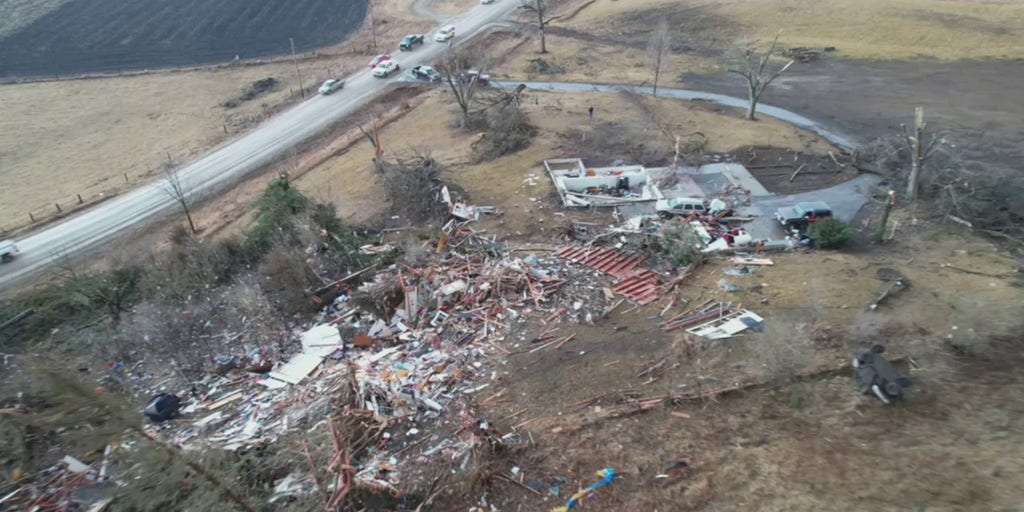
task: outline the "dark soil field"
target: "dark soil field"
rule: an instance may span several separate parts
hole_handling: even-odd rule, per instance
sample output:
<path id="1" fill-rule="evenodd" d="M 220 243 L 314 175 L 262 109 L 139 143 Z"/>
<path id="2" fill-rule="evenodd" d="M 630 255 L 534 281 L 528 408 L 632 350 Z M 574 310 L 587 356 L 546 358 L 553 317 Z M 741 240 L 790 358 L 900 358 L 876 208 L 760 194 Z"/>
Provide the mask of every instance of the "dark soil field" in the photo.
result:
<path id="1" fill-rule="evenodd" d="M 366 15 L 366 0 L 223 0 L 219 1 L 199 0 L 75 0 L 55 10 L 0 41 L 0 78 L 51 76 L 197 65 L 232 60 L 238 55 L 242 60 L 290 53 L 289 38 L 294 38 L 295 48 L 299 52 L 337 43 L 357 29 Z"/>

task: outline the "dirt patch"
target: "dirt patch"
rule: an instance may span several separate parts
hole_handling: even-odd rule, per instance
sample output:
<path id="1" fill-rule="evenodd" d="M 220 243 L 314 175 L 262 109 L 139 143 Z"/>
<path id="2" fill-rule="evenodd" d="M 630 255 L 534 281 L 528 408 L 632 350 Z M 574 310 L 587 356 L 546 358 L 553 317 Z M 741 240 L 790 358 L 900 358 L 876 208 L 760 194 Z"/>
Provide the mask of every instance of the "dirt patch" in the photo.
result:
<path id="1" fill-rule="evenodd" d="M 143 0 L 127 3 L 116 0 L 74 0 L 45 14 L 0 42 L 0 77 L 27 76 L 48 76 L 184 66 L 231 60 L 237 56 L 247 59 L 290 53 L 289 39 L 293 39 L 298 52 L 337 43 L 360 27 L 366 12 L 366 2 L 358 0 L 347 1 L 342 4 L 320 0 L 304 0 L 282 3 L 266 0 L 168 3 L 158 0 Z"/>
<path id="2" fill-rule="evenodd" d="M 840 155 L 834 160 L 827 154 L 815 154 L 770 147 L 756 146 L 739 149 L 725 156 L 723 160 L 736 162 L 745 166 L 751 173 L 769 192 L 782 195 L 794 194 L 827 188 L 849 180 L 857 176 L 858 171 L 849 164 L 849 158 Z"/>

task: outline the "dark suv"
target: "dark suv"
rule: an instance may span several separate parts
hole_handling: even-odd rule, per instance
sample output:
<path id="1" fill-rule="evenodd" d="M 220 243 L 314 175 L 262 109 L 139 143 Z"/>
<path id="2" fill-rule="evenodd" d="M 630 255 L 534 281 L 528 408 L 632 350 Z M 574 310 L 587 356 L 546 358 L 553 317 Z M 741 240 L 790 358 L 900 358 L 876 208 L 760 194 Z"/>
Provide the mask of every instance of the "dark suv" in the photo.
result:
<path id="1" fill-rule="evenodd" d="M 411 34 L 405 36 L 400 43 L 400 51 L 411 51 L 414 46 L 419 44 L 423 44 L 425 36 L 422 34 Z"/>
<path id="2" fill-rule="evenodd" d="M 791 207 L 783 207 L 776 210 L 775 215 L 784 228 L 788 230 L 797 229 L 801 231 L 807 229 L 810 223 L 820 219 L 832 217 L 832 210 L 826 203 L 819 201 L 797 203 Z"/>

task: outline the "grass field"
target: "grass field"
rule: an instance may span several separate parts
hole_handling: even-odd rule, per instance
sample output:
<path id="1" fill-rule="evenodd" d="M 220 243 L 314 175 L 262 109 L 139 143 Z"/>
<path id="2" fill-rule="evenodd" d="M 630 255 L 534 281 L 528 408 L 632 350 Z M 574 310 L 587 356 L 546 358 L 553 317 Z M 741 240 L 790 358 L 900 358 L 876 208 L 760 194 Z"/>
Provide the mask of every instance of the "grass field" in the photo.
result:
<path id="1" fill-rule="evenodd" d="M 837 47 L 840 56 L 877 59 L 929 58 L 944 59 L 980 58 L 1016 58 L 1024 56 L 1024 3 L 1012 0 L 902 0 L 898 2 L 879 0 L 826 0 L 815 2 L 792 0 L 738 0 L 715 1 L 685 0 L 598 0 L 564 25 L 609 34 L 630 34 L 643 32 L 638 25 L 623 23 L 623 19 L 649 19 L 636 14 L 646 12 L 674 15 L 674 24 L 681 29 L 678 39 L 699 45 L 712 44 L 723 50 L 738 43 L 751 40 L 768 40 L 782 29 L 780 41 L 784 46 Z M 693 41 L 693 32 L 708 32 L 708 24 L 712 24 L 710 38 L 705 33 L 701 41 Z"/>

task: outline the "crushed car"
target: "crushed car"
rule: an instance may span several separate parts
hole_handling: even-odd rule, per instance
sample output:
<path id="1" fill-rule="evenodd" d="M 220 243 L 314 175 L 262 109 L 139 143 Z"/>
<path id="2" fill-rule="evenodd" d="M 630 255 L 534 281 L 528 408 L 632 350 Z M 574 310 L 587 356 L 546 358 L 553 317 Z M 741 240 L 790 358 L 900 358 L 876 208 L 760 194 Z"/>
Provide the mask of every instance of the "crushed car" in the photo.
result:
<path id="1" fill-rule="evenodd" d="M 862 394 L 874 396 L 886 405 L 902 399 L 904 394 L 904 390 L 912 386 L 909 377 L 900 374 L 892 364 L 881 355 L 885 350 L 883 345 L 877 344 L 868 349 L 855 354 L 852 360 L 852 366 L 854 370 L 854 379 L 859 390 Z"/>

